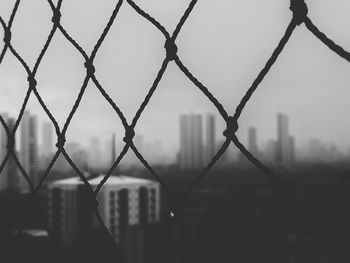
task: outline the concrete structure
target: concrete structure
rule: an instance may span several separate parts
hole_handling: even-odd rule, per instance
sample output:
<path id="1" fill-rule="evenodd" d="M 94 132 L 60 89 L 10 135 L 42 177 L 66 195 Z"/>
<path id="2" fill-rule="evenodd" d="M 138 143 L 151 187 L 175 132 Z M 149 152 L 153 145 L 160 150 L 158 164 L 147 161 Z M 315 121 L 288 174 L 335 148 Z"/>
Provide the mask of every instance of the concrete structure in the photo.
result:
<path id="1" fill-rule="evenodd" d="M 111 147 L 111 157 L 110 166 L 112 166 L 116 160 L 117 156 L 116 155 L 116 146 L 115 133 L 112 134 Z"/>
<path id="2" fill-rule="evenodd" d="M 294 155 L 294 140 L 290 138 L 289 131 L 289 129 L 288 116 L 284 114 L 280 113 L 277 116 L 277 135 L 276 160 L 276 164 L 281 165 L 286 167 L 290 167 L 292 164 L 292 160 Z"/>
<path id="3" fill-rule="evenodd" d="M 1 124 L 0 131 L 0 162 L 2 162 L 5 157 L 7 153 L 7 146 L 8 138 L 5 129 Z M 1 174 L 0 175 L 0 190 L 5 190 L 7 187 L 7 172 L 5 168 L 5 166 Z M 8 123 L 8 116 L 6 113 L 2 113 L 1 115 L 5 122 Z"/>
<path id="4" fill-rule="evenodd" d="M 21 160 L 23 167 L 28 174 L 34 185 L 35 185 L 39 182 L 38 173 L 39 162 L 38 157 L 38 144 L 37 121 L 37 117 L 31 114 L 27 111 L 25 111 L 22 118 L 21 123 Z M 23 192 L 27 192 L 29 190 L 29 186 L 27 182 L 24 177 L 20 177 L 20 187 Z"/>
<path id="5" fill-rule="evenodd" d="M 206 146 L 205 155 L 205 159 L 206 163 L 209 163 L 210 161 L 214 156 L 216 152 L 216 147 L 215 128 L 215 116 L 211 114 L 207 114 L 206 119 L 206 143 L 205 148 Z"/>
<path id="6" fill-rule="evenodd" d="M 271 139 L 266 142 L 266 143 L 264 151 L 264 161 L 265 161 L 272 164 L 275 163 L 276 159 L 277 151 L 277 141 Z"/>
<path id="7" fill-rule="evenodd" d="M 160 213 L 160 192 L 159 183 L 150 180 L 121 176 L 116 177 L 112 176 L 103 186 L 98 196 L 99 208 L 99 212 L 109 231 L 118 245 L 123 248 L 125 244 L 125 229 L 130 226 L 154 223 L 159 221 Z M 48 219 L 49 225 L 56 235 L 63 246 L 70 246 L 76 234 L 78 234 L 96 229 L 100 226 L 96 219 L 90 206 L 88 189 L 79 178 L 69 178 L 51 183 L 48 187 Z M 93 188 L 97 186 L 101 181 L 104 176 L 100 176 L 89 181 Z"/>
<path id="8" fill-rule="evenodd" d="M 49 122 L 44 122 L 42 126 L 42 154 L 45 158 L 47 157 L 51 157 L 51 156 L 53 153 L 53 147 L 54 143 L 53 138 L 53 128 L 51 123 Z"/>
<path id="9" fill-rule="evenodd" d="M 296 160 L 295 153 L 295 141 L 294 136 L 289 136 L 289 155 L 290 165 L 294 165 Z"/>
<path id="10" fill-rule="evenodd" d="M 180 139 L 179 160 L 179 164 L 182 169 L 197 169 L 203 167 L 203 150 L 202 127 L 202 116 L 198 114 L 190 114 L 186 115 L 180 115 Z"/>
<path id="11" fill-rule="evenodd" d="M 248 130 L 248 149 L 251 154 L 255 157 L 258 158 L 259 151 L 258 147 L 257 138 L 257 131 L 255 127 L 250 127 Z"/>
<path id="12" fill-rule="evenodd" d="M 9 190 L 13 191 L 14 190 L 18 191 L 20 188 L 19 182 L 20 178 L 19 179 L 18 169 L 14 159 L 11 155 L 7 161 L 0 175 L 0 190 Z M 0 163 L 3 161 L 7 154 L 8 137 L 5 128 L 0 128 Z M 9 129 L 11 133 L 15 124 L 15 118 L 9 118 L 6 113 L 3 114 L 1 114 Z"/>
<path id="13" fill-rule="evenodd" d="M 7 189 L 13 191 L 18 191 L 21 189 L 20 186 L 20 176 L 24 179 L 22 174 L 19 174 L 19 170 L 13 157 L 14 156 L 10 156 L 4 168 L 7 174 Z M 15 119 L 13 118 L 8 118 L 7 123 L 9 130 L 12 131 L 15 125 Z M 16 151 L 14 148 L 16 155 L 17 155 Z"/>

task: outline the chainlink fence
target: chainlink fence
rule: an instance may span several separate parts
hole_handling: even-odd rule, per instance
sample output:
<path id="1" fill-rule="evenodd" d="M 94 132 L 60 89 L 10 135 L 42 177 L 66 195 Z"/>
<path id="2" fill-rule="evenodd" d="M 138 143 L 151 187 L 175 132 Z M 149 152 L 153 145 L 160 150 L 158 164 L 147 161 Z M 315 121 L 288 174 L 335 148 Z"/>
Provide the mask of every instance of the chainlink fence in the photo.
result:
<path id="1" fill-rule="evenodd" d="M 108 22 L 94 47 L 92 53 L 88 54 L 60 23 L 62 0 L 58 0 L 57 6 L 50 0 L 46 0 L 52 11 L 52 28 L 33 68 L 30 68 L 26 62 L 16 50 L 11 41 L 12 34 L 11 29 L 20 1 L 16 1 L 7 24 L 0 15 L 0 21 L 4 31 L 4 46 L 1 52 L 0 59 L 1 64 L 6 53 L 12 54 L 20 63 L 27 73 L 28 89 L 19 114 L 11 131 L 1 115 L 0 120 L 6 132 L 8 140 L 6 156 L 0 165 L 0 174 L 10 157 L 14 159 L 17 166 L 30 187 L 32 200 L 34 204 L 41 188 L 57 159 L 62 154 L 87 187 L 91 197 L 91 205 L 97 218 L 116 250 L 118 248 L 99 214 L 97 196 L 102 187 L 128 151 L 132 150 L 144 166 L 161 185 L 170 204 L 171 209 L 168 213 L 173 217 L 181 217 L 180 211 L 188 196 L 225 152 L 232 142 L 245 157 L 283 190 L 294 205 L 300 211 L 305 211 L 305 205 L 297 190 L 289 185 L 277 174 L 252 155 L 238 139 L 236 133 L 239 128 L 238 122 L 241 114 L 249 100 L 279 56 L 297 26 L 304 24 L 306 28 L 330 49 L 350 63 L 350 53 L 346 51 L 335 43 L 316 27 L 308 16 L 308 8 L 303 0 L 291 0 L 290 7 L 293 16 L 282 38 L 265 65 L 251 85 L 237 107 L 233 116 L 229 116 L 224 107 L 200 81 L 189 70 L 177 54 L 176 38 L 198 0 L 192 0 L 172 33 L 168 32 L 158 21 L 131 0 L 120 0 L 116 3 Z M 227 127 L 223 132 L 225 140 L 221 147 L 209 163 L 189 186 L 180 199 L 175 200 L 174 196 L 159 174 L 154 170 L 144 158 L 133 143 L 134 131 L 138 121 L 153 95 L 169 63 L 175 63 L 178 67 L 188 78 L 214 105 L 226 123 Z M 95 74 L 94 60 L 99 49 L 115 20 L 120 9 L 123 4 L 128 4 L 141 16 L 156 27 L 165 38 L 164 46 L 166 55 L 149 91 L 132 120 L 129 124 L 123 113 L 101 85 Z M 87 85 L 91 81 L 113 109 L 122 122 L 125 129 L 124 146 L 121 152 L 97 187 L 93 189 L 89 182 L 73 161 L 64 148 L 66 140 L 65 135 L 72 119 L 82 99 Z M 79 93 L 63 127 L 59 127 L 58 123 L 45 104 L 36 88 L 36 74 L 55 33 L 61 33 L 65 38 L 85 60 L 86 74 L 82 83 Z M 31 95 L 35 96 L 54 126 L 57 137 L 56 152 L 39 183 L 35 186 L 16 155 L 14 148 L 15 135 Z M 337 192 L 349 179 L 345 173 L 337 183 L 321 196 L 317 200 L 314 204 L 316 207 Z M 295 242 L 303 242 L 306 236 L 301 230 L 301 237 Z M 46 226 L 49 235 L 54 241 L 54 236 L 51 230 Z M 18 238 L 24 230 L 24 224 L 17 234 Z"/>

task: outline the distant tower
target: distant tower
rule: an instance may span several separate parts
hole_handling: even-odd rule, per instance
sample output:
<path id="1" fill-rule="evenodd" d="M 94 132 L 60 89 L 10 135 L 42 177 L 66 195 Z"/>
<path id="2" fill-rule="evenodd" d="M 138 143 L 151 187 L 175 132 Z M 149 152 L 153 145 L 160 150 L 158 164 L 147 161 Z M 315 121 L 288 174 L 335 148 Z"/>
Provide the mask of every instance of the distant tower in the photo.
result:
<path id="1" fill-rule="evenodd" d="M 266 144 L 266 149 L 264 155 L 264 156 L 269 163 L 275 163 L 276 159 L 277 151 L 277 141 L 270 139 Z"/>
<path id="2" fill-rule="evenodd" d="M 37 133 L 37 117 L 32 115 L 27 111 L 25 111 L 22 118 L 21 123 L 21 159 L 23 167 L 28 174 L 34 185 L 35 185 L 39 182 L 38 173 L 38 156 Z M 29 190 L 29 186 L 24 177 L 20 177 L 20 186 L 21 190 L 25 192 Z"/>
<path id="3" fill-rule="evenodd" d="M 44 122 L 42 126 L 42 133 L 43 131 L 42 137 L 43 141 L 42 142 L 42 153 L 44 157 L 51 157 L 53 151 L 52 151 L 54 143 L 53 142 L 53 133 L 52 124 L 49 122 Z"/>
<path id="4" fill-rule="evenodd" d="M 288 123 L 288 116 L 284 114 L 280 113 L 277 116 L 277 140 L 276 159 L 276 163 L 284 166 L 288 167 L 292 164 L 291 161 L 291 154 L 293 154 L 294 150 L 295 149 L 291 150 L 291 144 L 292 142 L 294 146 L 294 140 L 290 139 Z"/>
<path id="5" fill-rule="evenodd" d="M 248 130 L 248 149 L 251 154 L 255 157 L 257 158 L 258 156 L 258 152 L 259 152 L 258 148 L 257 139 L 257 131 L 255 127 L 250 127 Z"/>
<path id="6" fill-rule="evenodd" d="M 113 132 L 112 136 L 111 147 L 111 166 L 113 165 L 116 159 L 116 146 L 115 135 Z"/>
<path id="7" fill-rule="evenodd" d="M 180 140 L 179 161 L 180 167 L 184 169 L 188 168 L 193 169 L 199 168 L 203 166 L 203 153 L 202 130 L 202 116 L 198 114 L 191 114 L 187 115 L 180 115 Z"/>
<path id="8" fill-rule="evenodd" d="M 207 114 L 206 119 L 206 147 L 205 162 L 208 162 L 214 157 L 216 148 L 215 137 L 215 116 L 211 114 Z"/>
<path id="9" fill-rule="evenodd" d="M 289 136 L 289 152 L 290 164 L 293 165 L 294 165 L 296 160 L 295 155 L 295 140 L 293 136 Z"/>
<path id="10" fill-rule="evenodd" d="M 5 129 L 1 124 L 0 131 L 0 161 L 1 163 L 4 159 L 7 153 L 7 146 L 8 138 Z M 0 175 L 0 190 L 3 190 L 7 188 L 7 173 L 6 168 L 5 166 L 1 174 Z M 8 117 L 6 113 L 2 113 L 1 115 L 5 122 L 6 123 L 8 123 Z"/>
<path id="11" fill-rule="evenodd" d="M 12 156 L 13 155 L 10 155 L 0 175 L 0 190 L 18 190 L 19 188 L 19 181 L 17 167 L 15 161 Z M 0 128 L 0 162 L 2 162 L 6 156 L 7 154 L 8 137 L 6 132 L 4 128 Z M 13 118 L 9 118 L 6 113 L 2 114 L 1 114 L 11 133 L 13 130 L 13 128 L 15 124 L 15 120 Z"/>
<path id="12" fill-rule="evenodd" d="M 7 173 L 7 189 L 12 190 L 19 191 L 20 189 L 20 184 L 19 186 L 20 181 L 18 172 L 18 168 L 14 159 L 13 156 L 10 156 L 8 160 L 4 169 Z M 12 132 L 15 125 L 15 119 L 13 118 L 8 118 L 7 124 L 10 131 L 11 132 Z M 14 152 L 15 150 L 15 144 L 14 146 Z"/>

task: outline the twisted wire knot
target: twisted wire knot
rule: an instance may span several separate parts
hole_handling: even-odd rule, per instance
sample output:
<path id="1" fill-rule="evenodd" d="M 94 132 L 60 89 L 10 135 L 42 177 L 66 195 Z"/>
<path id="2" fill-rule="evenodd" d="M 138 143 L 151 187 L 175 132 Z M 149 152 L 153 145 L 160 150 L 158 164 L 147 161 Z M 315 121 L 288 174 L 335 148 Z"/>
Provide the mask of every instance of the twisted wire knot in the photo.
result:
<path id="1" fill-rule="evenodd" d="M 59 149 L 63 149 L 64 145 L 66 141 L 66 139 L 64 135 L 62 133 L 59 137 L 58 135 L 58 141 L 57 139 L 56 147 Z"/>
<path id="2" fill-rule="evenodd" d="M 30 89 L 34 89 L 37 85 L 37 82 L 33 75 L 32 74 L 27 77 L 27 81 L 29 82 Z"/>
<path id="3" fill-rule="evenodd" d="M 307 5 L 306 4 L 304 0 L 291 0 L 290 7 L 290 9 L 293 13 L 293 18 L 297 24 L 298 25 L 299 25 L 304 22 L 306 17 L 307 17 L 308 11 Z"/>
<path id="4" fill-rule="evenodd" d="M 90 78 L 95 72 L 95 68 L 91 61 L 89 60 L 87 60 L 84 64 L 85 67 L 87 71 L 87 74 Z"/>
<path id="5" fill-rule="evenodd" d="M 175 59 L 176 58 L 178 49 L 173 39 L 172 38 L 168 38 L 165 42 L 164 46 L 166 50 L 166 55 L 167 59 L 171 61 Z"/>
<path id="6" fill-rule="evenodd" d="M 7 149 L 9 152 L 13 152 L 14 150 L 15 141 L 13 136 L 9 136 L 8 139 L 7 145 Z"/>
<path id="7" fill-rule="evenodd" d="M 56 8 L 53 12 L 53 17 L 52 15 L 51 21 L 55 24 L 53 25 L 58 26 L 60 22 L 61 16 L 61 14 L 59 10 L 57 9 Z"/>
<path id="8" fill-rule="evenodd" d="M 9 45 L 12 37 L 12 33 L 9 28 L 5 28 L 4 34 L 4 38 L 3 39 L 5 43 L 5 44 Z"/>
<path id="9" fill-rule="evenodd" d="M 233 117 L 229 117 L 227 121 L 227 126 L 226 130 L 223 133 L 224 136 L 231 140 L 233 139 L 234 135 L 238 129 L 239 127 L 237 121 Z"/>
<path id="10" fill-rule="evenodd" d="M 123 141 L 129 145 L 132 143 L 132 139 L 134 138 L 135 134 L 135 132 L 132 126 L 128 126 L 125 131 L 125 138 L 124 136 Z"/>

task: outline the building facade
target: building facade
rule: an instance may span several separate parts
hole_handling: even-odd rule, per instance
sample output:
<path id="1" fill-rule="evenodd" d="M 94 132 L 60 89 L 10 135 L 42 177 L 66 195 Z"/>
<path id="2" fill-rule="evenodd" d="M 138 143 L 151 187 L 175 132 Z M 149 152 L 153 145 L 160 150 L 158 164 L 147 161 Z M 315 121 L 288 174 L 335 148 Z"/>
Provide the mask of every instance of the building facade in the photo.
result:
<path id="1" fill-rule="evenodd" d="M 8 137 L 5 130 L 6 129 L 1 126 L 0 129 L 0 161 L 1 163 L 4 159 L 7 153 L 7 147 Z M 1 174 L 0 175 L 0 190 L 5 190 L 7 187 L 7 172 L 5 168 L 5 166 Z M 5 122 L 8 123 L 8 117 L 6 113 L 2 113 L 1 115 Z"/>
<path id="2" fill-rule="evenodd" d="M 51 157 L 53 153 L 53 147 L 54 143 L 53 138 L 53 133 L 52 124 L 49 122 L 44 122 L 42 126 L 42 153 L 44 157 Z"/>
<path id="3" fill-rule="evenodd" d="M 206 117 L 206 141 L 205 158 L 206 163 L 209 163 L 210 161 L 214 156 L 216 152 L 216 147 L 215 128 L 215 116 L 211 114 L 207 114 Z"/>
<path id="4" fill-rule="evenodd" d="M 250 127 L 248 130 L 248 149 L 251 154 L 255 157 L 258 158 L 259 151 L 258 147 L 257 136 L 257 131 L 255 127 Z"/>
<path id="5" fill-rule="evenodd" d="M 0 175 L 0 190 L 7 190 L 16 191 L 20 190 L 20 180 L 17 166 L 14 159 L 12 155 L 10 155 Z M 0 163 L 3 161 L 7 154 L 8 137 L 6 132 L 4 128 L 0 128 Z M 5 112 L 2 116 L 8 127 L 11 133 L 13 129 L 15 124 L 15 118 L 9 118 Z M 15 154 L 17 149 L 14 148 Z"/>
<path id="6" fill-rule="evenodd" d="M 293 165 L 294 160 L 295 156 L 294 152 L 295 150 L 293 137 L 290 136 L 289 131 L 289 125 L 288 116 L 284 114 L 280 113 L 277 116 L 277 133 L 276 156 L 276 164 L 286 167 L 289 167 Z"/>
<path id="7" fill-rule="evenodd" d="M 39 167 L 38 158 L 38 144 L 37 121 L 37 117 L 31 114 L 27 111 L 25 111 L 22 118 L 21 123 L 21 160 L 23 167 L 29 176 L 35 186 L 39 182 L 38 173 L 38 165 Z M 27 182 L 24 177 L 20 177 L 20 187 L 23 192 L 29 191 L 29 186 Z"/>
<path id="8" fill-rule="evenodd" d="M 181 169 L 197 169 L 202 167 L 203 165 L 204 154 L 203 150 L 202 125 L 202 116 L 198 114 L 190 114 L 186 115 L 180 115 L 180 145 L 178 161 Z"/>
<path id="9" fill-rule="evenodd" d="M 112 176 L 103 186 L 98 196 L 99 208 L 99 212 L 109 232 L 117 243 L 121 248 L 131 246 L 125 243 L 127 239 L 125 230 L 132 226 L 152 224 L 158 222 L 160 218 L 160 189 L 158 183 L 150 180 L 121 176 Z M 62 246 L 66 247 L 71 245 L 76 235 L 98 229 L 100 226 L 90 206 L 88 189 L 79 178 L 70 178 L 53 182 L 48 188 L 48 221 L 50 227 L 56 235 Z M 92 187 L 96 187 L 104 177 L 102 176 L 89 180 Z"/>

